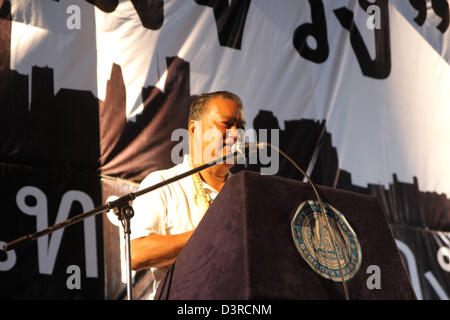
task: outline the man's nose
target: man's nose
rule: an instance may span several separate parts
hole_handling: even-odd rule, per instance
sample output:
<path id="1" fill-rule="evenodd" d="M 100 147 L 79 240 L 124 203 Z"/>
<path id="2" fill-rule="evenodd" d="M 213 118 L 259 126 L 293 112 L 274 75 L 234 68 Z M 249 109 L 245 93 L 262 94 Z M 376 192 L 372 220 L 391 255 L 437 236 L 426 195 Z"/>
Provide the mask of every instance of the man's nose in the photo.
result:
<path id="1" fill-rule="evenodd" d="M 238 140 L 239 132 L 236 124 L 235 124 L 227 130 L 228 132 L 227 136 L 232 138 L 236 140 L 237 138 Z"/>

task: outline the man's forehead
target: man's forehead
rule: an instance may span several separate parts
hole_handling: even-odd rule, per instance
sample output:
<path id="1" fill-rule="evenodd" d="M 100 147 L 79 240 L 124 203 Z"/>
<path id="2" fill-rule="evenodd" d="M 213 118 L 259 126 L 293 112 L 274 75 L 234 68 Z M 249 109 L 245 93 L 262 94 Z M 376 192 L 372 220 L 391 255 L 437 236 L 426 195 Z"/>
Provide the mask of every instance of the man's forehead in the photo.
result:
<path id="1" fill-rule="evenodd" d="M 206 106 L 207 108 L 207 112 L 212 115 L 216 115 L 228 118 L 236 118 L 238 115 L 241 119 L 243 116 L 243 110 L 241 106 L 233 100 L 231 99 L 219 97 L 215 97 L 215 98 L 208 102 Z"/>

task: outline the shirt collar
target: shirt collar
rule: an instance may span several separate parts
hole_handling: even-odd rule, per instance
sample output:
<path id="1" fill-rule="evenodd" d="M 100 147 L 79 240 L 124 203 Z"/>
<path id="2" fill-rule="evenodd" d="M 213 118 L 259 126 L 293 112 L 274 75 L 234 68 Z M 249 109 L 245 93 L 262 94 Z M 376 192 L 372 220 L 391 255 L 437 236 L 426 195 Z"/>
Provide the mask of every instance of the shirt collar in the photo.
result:
<path id="1" fill-rule="evenodd" d="M 189 154 L 185 154 L 183 160 L 182 165 L 185 170 L 184 172 L 186 172 L 190 170 L 191 169 L 189 161 Z M 209 192 L 217 193 L 219 192 L 202 180 L 203 184 L 203 188 Z M 227 181 L 231 176 L 232 174 L 229 170 L 228 172 Z"/>

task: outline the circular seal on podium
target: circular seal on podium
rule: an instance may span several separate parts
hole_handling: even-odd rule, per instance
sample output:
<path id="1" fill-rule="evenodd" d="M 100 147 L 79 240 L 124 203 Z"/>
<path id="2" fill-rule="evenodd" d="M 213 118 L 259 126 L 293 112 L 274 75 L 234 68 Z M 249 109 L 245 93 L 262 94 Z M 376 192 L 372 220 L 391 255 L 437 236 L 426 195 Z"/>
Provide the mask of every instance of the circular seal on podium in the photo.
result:
<path id="1" fill-rule="evenodd" d="M 315 272 L 326 278 L 337 282 L 350 280 L 355 276 L 361 265 L 361 247 L 356 234 L 346 220 L 343 214 L 327 203 L 322 202 L 326 216 L 326 218 L 321 211 L 320 206 L 318 201 L 308 200 L 300 204 L 291 223 L 292 236 L 295 244 L 302 257 Z"/>

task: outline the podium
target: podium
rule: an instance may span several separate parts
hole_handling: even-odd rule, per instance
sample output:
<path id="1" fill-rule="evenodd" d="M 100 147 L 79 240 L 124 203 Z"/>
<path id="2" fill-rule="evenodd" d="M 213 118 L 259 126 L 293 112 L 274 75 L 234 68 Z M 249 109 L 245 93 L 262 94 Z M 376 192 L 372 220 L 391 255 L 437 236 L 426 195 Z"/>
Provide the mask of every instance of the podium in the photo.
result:
<path id="1" fill-rule="evenodd" d="M 299 205 L 307 200 L 316 200 L 311 185 L 294 180 L 273 176 L 263 176 L 253 172 L 241 171 L 230 178 L 209 209 L 164 279 L 159 285 L 155 299 L 186 300 L 250 300 L 257 299 L 292 300 L 315 299 L 345 299 L 342 282 L 328 279 L 315 272 L 302 257 L 294 242 L 291 229 L 291 222 Z M 318 190 L 323 202 L 327 202 L 340 211 L 357 236 L 361 247 L 361 266 L 352 279 L 346 281 L 350 300 L 373 299 L 416 299 L 415 295 L 386 218 L 376 198 L 347 191 L 318 186 Z M 373 267 L 378 267 L 379 287 L 375 288 L 370 285 Z"/>

